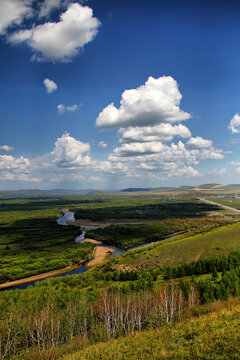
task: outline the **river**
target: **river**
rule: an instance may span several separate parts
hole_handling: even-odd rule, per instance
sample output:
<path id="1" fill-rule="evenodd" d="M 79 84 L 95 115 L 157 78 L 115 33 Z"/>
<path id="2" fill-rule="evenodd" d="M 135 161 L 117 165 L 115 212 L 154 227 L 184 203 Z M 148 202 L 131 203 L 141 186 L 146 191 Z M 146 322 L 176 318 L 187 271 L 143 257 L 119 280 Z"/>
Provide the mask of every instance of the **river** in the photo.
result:
<path id="1" fill-rule="evenodd" d="M 104 247 L 108 248 L 110 246 L 114 251 L 110 256 L 110 258 L 118 256 L 130 251 L 142 248 L 161 242 L 165 241 L 180 235 L 179 233 L 175 235 L 171 236 L 156 242 L 142 244 L 131 248 L 127 250 L 122 249 L 118 247 L 111 245 L 98 244 L 99 247 Z M 69 211 L 68 209 L 61 209 L 60 211 L 64 214 L 56 220 L 59 225 L 67 226 L 68 221 L 74 222 L 75 220 L 74 213 Z M 90 269 L 90 268 L 83 265 L 79 267 L 61 274 L 55 275 L 51 277 L 66 276 L 76 274 L 80 274 L 84 273 Z M 96 229 L 103 226 L 81 226 L 82 233 L 74 239 L 76 243 L 83 243 L 84 241 L 85 235 L 88 230 Z M 20 289 L 25 289 L 29 286 L 33 285 L 37 282 L 47 280 L 45 279 L 41 279 L 10 287 L 0 290 L 2 291 Z"/>

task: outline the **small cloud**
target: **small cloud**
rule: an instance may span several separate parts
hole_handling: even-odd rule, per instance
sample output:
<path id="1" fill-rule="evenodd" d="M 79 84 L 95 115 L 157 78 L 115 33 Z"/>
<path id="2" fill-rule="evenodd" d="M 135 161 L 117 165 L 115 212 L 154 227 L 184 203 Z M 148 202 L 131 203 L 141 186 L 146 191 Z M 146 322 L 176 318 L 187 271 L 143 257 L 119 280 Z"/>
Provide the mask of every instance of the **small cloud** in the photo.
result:
<path id="1" fill-rule="evenodd" d="M 106 142 L 105 144 L 104 141 L 100 141 L 97 146 L 99 148 L 106 148 L 107 146 Z"/>
<path id="2" fill-rule="evenodd" d="M 237 171 L 235 172 L 240 173 L 240 167 L 235 170 Z"/>
<path id="3" fill-rule="evenodd" d="M 65 111 L 65 106 L 63 104 L 59 104 L 57 107 L 59 115 L 62 115 Z"/>
<path id="4" fill-rule="evenodd" d="M 233 134 L 240 133 L 240 117 L 238 113 L 237 112 L 231 120 L 228 126 L 228 128 L 232 133 Z"/>
<path id="5" fill-rule="evenodd" d="M 66 106 L 62 104 L 59 104 L 57 107 L 59 115 L 61 115 L 66 111 L 70 112 L 74 112 L 78 110 L 82 105 L 83 104 L 76 105 L 78 104 L 75 104 L 71 106 Z"/>
<path id="6" fill-rule="evenodd" d="M 239 166 L 240 165 L 240 161 L 231 161 L 231 165 Z"/>
<path id="7" fill-rule="evenodd" d="M 202 137 L 198 136 L 194 138 L 193 137 L 188 140 L 187 143 L 186 143 L 189 148 L 194 149 L 199 149 L 208 148 L 212 146 L 213 142 L 211 140 L 203 139 Z"/>
<path id="8" fill-rule="evenodd" d="M 98 181 L 101 179 L 97 176 L 91 176 L 89 179 L 89 181 Z"/>
<path id="9" fill-rule="evenodd" d="M 57 84 L 53 81 L 47 78 L 43 80 L 43 82 L 46 88 L 46 91 L 49 93 L 51 93 L 57 89 Z"/>
<path id="10" fill-rule="evenodd" d="M 14 147 L 6 145 L 2 145 L 1 147 L 0 145 L 0 150 L 3 150 L 7 152 L 15 150 L 14 149 Z"/>
<path id="11" fill-rule="evenodd" d="M 215 175 L 219 176 L 226 175 L 227 173 L 227 172 L 226 168 L 222 168 L 220 169 L 214 169 L 208 173 L 210 174 L 208 175 Z"/>
<path id="12" fill-rule="evenodd" d="M 55 9 L 59 8 L 61 4 L 61 0 L 44 0 L 44 2 L 42 3 L 39 15 L 40 19 L 41 17 L 45 17 L 47 16 L 51 13 L 53 9 Z"/>

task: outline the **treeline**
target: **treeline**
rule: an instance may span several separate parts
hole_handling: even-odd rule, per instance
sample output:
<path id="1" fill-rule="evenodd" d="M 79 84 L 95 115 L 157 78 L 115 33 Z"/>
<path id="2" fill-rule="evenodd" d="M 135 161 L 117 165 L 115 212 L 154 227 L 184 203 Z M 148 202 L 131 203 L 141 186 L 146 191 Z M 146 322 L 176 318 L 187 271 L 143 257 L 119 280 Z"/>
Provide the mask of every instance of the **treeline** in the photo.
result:
<path id="1" fill-rule="evenodd" d="M 174 267 L 171 266 L 167 267 L 163 267 L 162 269 L 164 273 L 164 278 L 166 279 L 177 278 L 187 276 L 206 274 L 216 272 L 222 272 L 234 269 L 240 265 L 240 251 L 234 251 L 228 255 L 224 255 L 212 257 L 207 259 L 199 259 L 198 261 L 194 261 L 190 263 L 185 263 L 181 265 Z"/>
<path id="2" fill-rule="evenodd" d="M 86 237 L 100 241 L 106 244 L 116 245 L 117 246 L 126 249 L 145 243 L 157 242 L 172 234 L 185 231 L 197 229 L 202 232 L 209 231 L 209 228 L 214 228 L 219 226 L 226 225 L 229 221 L 216 220 L 205 218 L 196 219 L 192 218 L 188 218 L 184 219 L 168 219 L 157 222 L 140 224 L 112 225 L 87 232 Z"/>
<path id="3" fill-rule="evenodd" d="M 204 216 L 207 211 L 212 211 L 219 210 L 219 207 L 217 206 L 204 203 L 200 203 L 194 200 L 190 201 L 169 200 L 167 201 L 162 201 L 161 203 L 155 204 L 134 206 L 131 202 L 126 206 L 101 207 L 92 209 L 90 208 L 84 208 L 78 209 L 75 213 L 75 219 L 89 219 L 95 221 L 102 221 L 110 219 L 159 219 L 176 218 L 199 217 Z"/>

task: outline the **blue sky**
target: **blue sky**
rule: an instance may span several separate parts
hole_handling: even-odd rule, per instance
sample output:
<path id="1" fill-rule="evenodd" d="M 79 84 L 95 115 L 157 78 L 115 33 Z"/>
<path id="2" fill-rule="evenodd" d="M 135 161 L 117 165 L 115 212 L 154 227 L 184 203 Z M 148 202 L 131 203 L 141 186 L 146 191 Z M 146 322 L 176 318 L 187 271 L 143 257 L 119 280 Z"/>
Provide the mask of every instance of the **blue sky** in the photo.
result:
<path id="1" fill-rule="evenodd" d="M 64 188 L 79 189 L 88 188 L 105 189 L 109 188 L 171 186 L 212 182 L 223 183 L 239 183 L 240 165 L 240 94 L 240 46 L 239 42 L 240 26 L 240 1 L 160 1 L 124 0 L 120 1 L 22 0 L 1 0 L 0 25 L 1 76 L 0 85 L 0 112 L 1 120 L 0 143 L 0 189 L 41 188 Z"/>

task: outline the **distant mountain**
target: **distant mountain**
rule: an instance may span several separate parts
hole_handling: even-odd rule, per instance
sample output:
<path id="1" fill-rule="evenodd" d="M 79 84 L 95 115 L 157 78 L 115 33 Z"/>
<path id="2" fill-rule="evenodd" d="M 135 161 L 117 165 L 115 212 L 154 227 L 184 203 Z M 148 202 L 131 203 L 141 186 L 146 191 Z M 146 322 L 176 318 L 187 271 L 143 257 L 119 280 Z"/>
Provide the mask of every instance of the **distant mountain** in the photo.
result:
<path id="1" fill-rule="evenodd" d="M 141 192 L 150 191 L 153 189 L 151 188 L 127 188 L 119 191 L 122 192 Z"/>
<path id="2" fill-rule="evenodd" d="M 27 198 L 34 197 L 32 198 L 43 197 L 61 196 L 78 195 L 84 195 L 88 194 L 91 190 L 91 189 L 82 190 L 78 190 L 58 189 L 47 190 L 33 189 L 23 189 L 25 190 L 7 191 L 1 191 L 0 194 L 0 198 Z"/>

